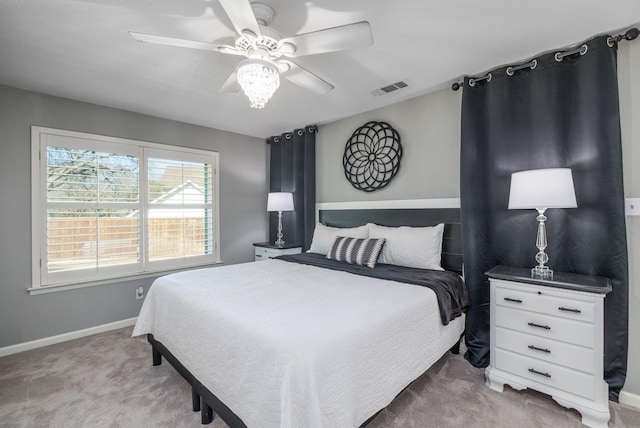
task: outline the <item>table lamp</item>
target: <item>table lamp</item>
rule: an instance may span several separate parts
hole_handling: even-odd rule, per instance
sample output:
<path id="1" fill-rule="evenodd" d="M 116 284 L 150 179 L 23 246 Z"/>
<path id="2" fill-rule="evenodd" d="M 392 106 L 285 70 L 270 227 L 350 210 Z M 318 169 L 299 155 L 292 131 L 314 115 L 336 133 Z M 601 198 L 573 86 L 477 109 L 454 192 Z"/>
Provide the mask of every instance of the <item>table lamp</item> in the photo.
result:
<path id="1" fill-rule="evenodd" d="M 571 169 L 567 168 L 549 168 L 523 171 L 512 173 L 511 180 L 508 209 L 536 209 L 538 213 L 538 226 L 536 244 L 538 251 L 535 257 L 538 265 L 531 269 L 531 274 L 533 278 L 553 279 L 553 272 L 546 264 L 549 258 L 545 251 L 547 244 L 545 222 L 547 218 L 544 214 L 547 208 L 575 208 L 577 205 Z"/>
<path id="2" fill-rule="evenodd" d="M 274 244 L 279 247 L 284 246 L 285 242 L 283 239 L 282 226 L 282 211 L 294 211 L 293 197 L 291 192 L 272 192 L 268 194 L 267 211 L 278 211 L 278 228 L 277 239 Z"/>

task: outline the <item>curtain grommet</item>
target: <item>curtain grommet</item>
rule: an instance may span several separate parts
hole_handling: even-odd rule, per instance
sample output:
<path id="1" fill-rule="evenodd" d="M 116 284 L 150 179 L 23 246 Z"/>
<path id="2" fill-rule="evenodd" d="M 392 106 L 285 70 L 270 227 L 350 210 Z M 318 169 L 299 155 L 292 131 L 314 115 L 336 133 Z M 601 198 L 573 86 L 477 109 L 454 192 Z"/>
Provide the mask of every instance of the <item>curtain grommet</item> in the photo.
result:
<path id="1" fill-rule="evenodd" d="M 485 81 L 490 82 L 492 79 L 492 75 L 493 74 L 489 73 L 483 77 L 475 79 L 469 79 L 469 85 L 470 87 L 474 87 L 476 83 L 481 81 L 483 80 L 487 80 Z"/>

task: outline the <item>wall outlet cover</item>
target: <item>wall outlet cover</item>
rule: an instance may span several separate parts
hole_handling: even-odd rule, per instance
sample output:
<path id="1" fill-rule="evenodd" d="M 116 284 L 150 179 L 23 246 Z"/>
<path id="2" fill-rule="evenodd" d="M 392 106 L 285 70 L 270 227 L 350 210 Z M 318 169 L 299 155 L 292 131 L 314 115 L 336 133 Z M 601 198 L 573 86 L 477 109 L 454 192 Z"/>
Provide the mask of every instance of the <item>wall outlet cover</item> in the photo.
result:
<path id="1" fill-rule="evenodd" d="M 640 198 L 626 198 L 625 201 L 625 212 L 626 216 L 639 216 L 640 214 Z"/>

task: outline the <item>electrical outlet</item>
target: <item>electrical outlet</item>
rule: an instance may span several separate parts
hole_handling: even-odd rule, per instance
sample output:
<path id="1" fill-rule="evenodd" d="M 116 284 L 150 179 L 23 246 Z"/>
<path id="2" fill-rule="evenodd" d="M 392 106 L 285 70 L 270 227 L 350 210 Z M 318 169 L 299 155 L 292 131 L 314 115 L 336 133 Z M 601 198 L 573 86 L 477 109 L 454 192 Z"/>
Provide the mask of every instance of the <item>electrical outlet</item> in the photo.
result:
<path id="1" fill-rule="evenodd" d="M 137 287 L 135 291 L 136 291 L 136 299 L 143 299 L 144 297 L 144 287 L 142 286 L 138 286 L 140 287 Z"/>
<path id="2" fill-rule="evenodd" d="M 625 212 L 627 216 L 636 216 L 640 215 L 640 198 L 626 198 L 625 201 Z"/>

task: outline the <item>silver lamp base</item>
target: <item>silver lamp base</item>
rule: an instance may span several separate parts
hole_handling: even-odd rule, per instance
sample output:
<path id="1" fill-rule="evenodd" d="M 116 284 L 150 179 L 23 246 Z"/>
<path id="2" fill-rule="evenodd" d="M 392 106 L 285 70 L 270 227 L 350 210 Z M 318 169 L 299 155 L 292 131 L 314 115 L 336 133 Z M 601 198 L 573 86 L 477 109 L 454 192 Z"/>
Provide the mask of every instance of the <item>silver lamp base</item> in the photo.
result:
<path id="1" fill-rule="evenodd" d="M 277 239 L 275 242 L 275 246 L 279 247 L 283 247 L 285 245 L 285 241 L 283 240 L 282 225 L 282 211 L 278 211 L 278 226 Z"/>
<path id="2" fill-rule="evenodd" d="M 535 258 L 538 263 L 539 264 L 531 269 L 531 274 L 532 278 L 545 279 L 553 279 L 553 271 L 549 267 L 545 265 L 549 259 L 548 255 L 543 251 L 547 248 L 546 228 L 545 226 L 546 216 L 544 215 L 546 208 L 537 208 L 538 214 L 537 219 L 539 223 L 538 226 L 536 242 L 536 246 L 539 250 L 535 257 Z"/>

